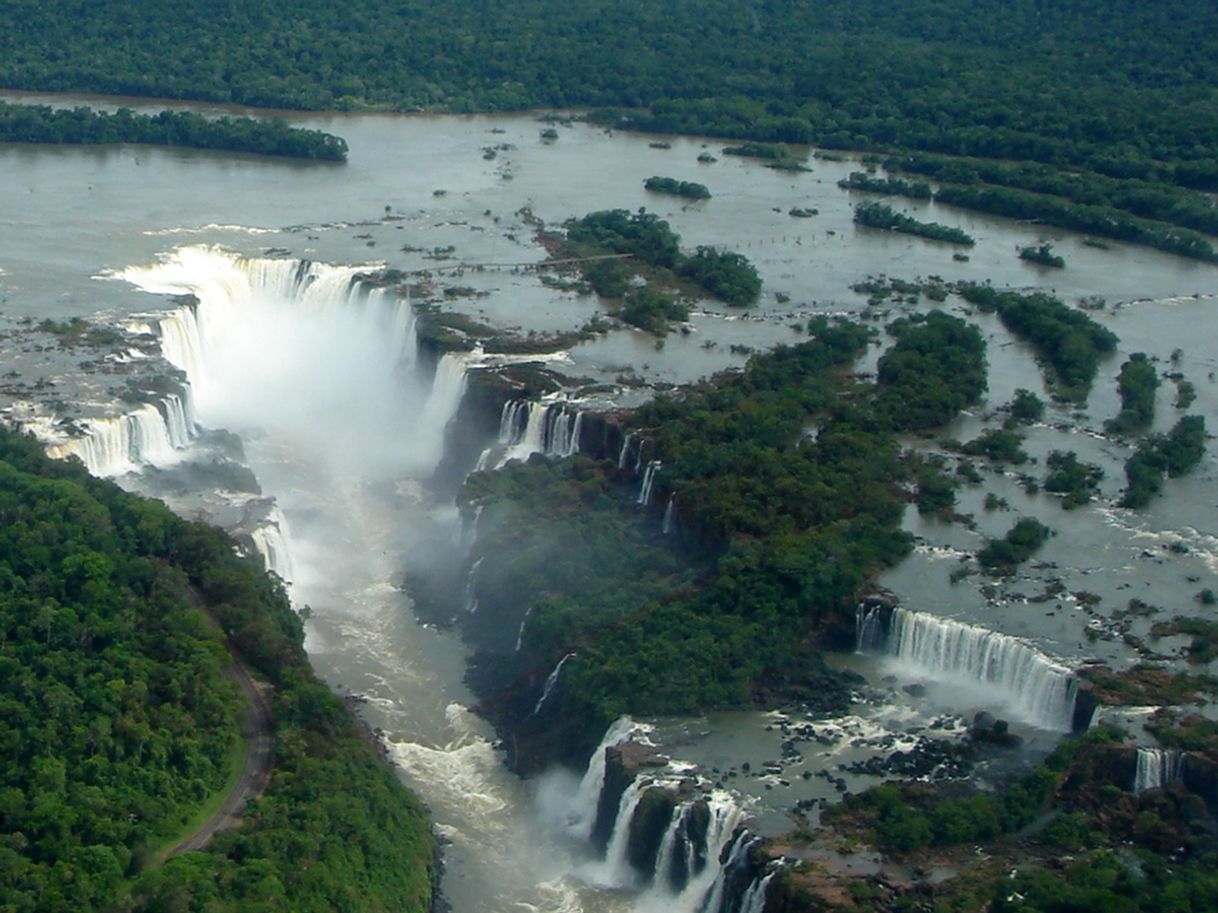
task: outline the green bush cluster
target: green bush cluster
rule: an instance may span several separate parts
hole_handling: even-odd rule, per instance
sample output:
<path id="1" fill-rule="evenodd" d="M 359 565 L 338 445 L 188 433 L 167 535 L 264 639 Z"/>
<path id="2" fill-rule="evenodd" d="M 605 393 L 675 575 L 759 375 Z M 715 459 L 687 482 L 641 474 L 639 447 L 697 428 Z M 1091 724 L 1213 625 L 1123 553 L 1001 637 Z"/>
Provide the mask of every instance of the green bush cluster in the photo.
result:
<path id="1" fill-rule="evenodd" d="M 923 316 L 901 319 L 890 325 L 889 332 L 896 337 L 896 343 L 880 358 L 877 368 L 877 409 L 893 427 L 903 430 L 922 430 L 945 424 L 962 409 L 978 401 L 988 386 L 984 339 L 976 327 L 959 318 L 936 311 Z"/>
<path id="2" fill-rule="evenodd" d="M 1121 401 L 1121 411 L 1116 417 L 1105 423 L 1105 430 L 1112 434 L 1129 434 L 1144 430 L 1152 424 L 1155 412 L 1155 397 L 1159 384 L 1158 373 L 1145 353 L 1133 353 L 1122 366 L 1118 378 L 1118 390 Z"/>
<path id="3" fill-rule="evenodd" d="M 990 541 L 977 555 L 979 563 L 989 571 L 1000 573 L 1011 573 L 1017 565 L 1025 561 L 1040 548 L 1052 533 L 1050 529 L 1034 518 L 1022 518 L 1000 539 Z"/>
<path id="4" fill-rule="evenodd" d="M 1124 464 L 1127 486 L 1120 505 L 1135 509 L 1145 506 L 1162 488 L 1165 476 L 1174 478 L 1186 474 L 1199 463 L 1204 454 L 1206 435 L 1204 418 L 1199 416 L 1184 416 L 1166 435 L 1150 435 Z"/>
<path id="5" fill-rule="evenodd" d="M 1098 493 L 1099 484 L 1105 475 L 1101 466 L 1080 461 L 1074 452 L 1054 451 L 1050 453 L 1046 461 L 1049 472 L 1044 481 L 1044 490 L 1062 495 L 1062 508 L 1069 509 L 1089 503 Z"/>
<path id="6" fill-rule="evenodd" d="M 961 229 L 936 223 L 923 222 L 898 212 L 885 204 L 874 202 L 856 206 L 854 212 L 854 222 L 869 227 L 913 235 L 939 241 L 971 246 L 975 244 L 974 239 Z"/>
<path id="7" fill-rule="evenodd" d="M 1083 312 L 1069 308 L 1057 298 L 1044 293 L 1025 294 L 1009 291 L 1000 291 L 986 285 L 964 283 L 956 288 L 961 297 L 985 311 L 996 311 L 1004 326 L 1034 347 L 1056 394 L 1069 401 L 1084 402 L 1097 372 L 1100 358 L 1116 349 L 1117 337 Z"/>
<path id="8" fill-rule="evenodd" d="M 711 197 L 709 189 L 703 184 L 695 182 L 682 181 L 669 177 L 654 176 L 645 180 L 644 185 L 645 189 L 655 192 L 670 194 L 696 200 L 707 199 Z"/>

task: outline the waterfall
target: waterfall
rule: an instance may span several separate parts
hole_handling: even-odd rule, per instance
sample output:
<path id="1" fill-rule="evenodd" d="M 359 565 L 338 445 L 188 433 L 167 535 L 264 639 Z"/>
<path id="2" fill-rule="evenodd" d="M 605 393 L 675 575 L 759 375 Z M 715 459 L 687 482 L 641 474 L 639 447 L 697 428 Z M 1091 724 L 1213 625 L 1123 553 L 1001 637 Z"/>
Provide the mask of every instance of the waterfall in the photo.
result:
<path id="1" fill-rule="evenodd" d="M 622 446 L 618 458 L 618 470 L 624 470 L 626 465 L 630 446 L 635 436 L 633 432 L 629 432 L 624 436 Z"/>
<path id="2" fill-rule="evenodd" d="M 760 879 L 752 883 L 743 895 L 738 913 L 764 913 L 767 887 L 777 871 L 771 871 Z"/>
<path id="3" fill-rule="evenodd" d="M 214 380 L 207 370 L 208 359 L 222 342 L 228 326 L 255 317 L 255 311 L 292 302 L 295 316 L 305 313 L 327 318 L 340 311 L 355 312 L 373 327 L 390 364 L 412 370 L 416 359 L 414 313 L 408 301 L 389 300 L 384 289 L 368 287 L 357 279 L 367 268 L 355 266 L 340 267 L 303 260 L 244 258 L 211 247 L 181 247 L 159 264 L 151 267 L 133 267 L 116 274 L 149 292 L 194 296 L 194 301 L 180 306 L 157 321 L 164 357 L 186 372 L 196 396 L 210 407 Z M 278 319 L 278 335 L 258 342 L 288 346 L 302 338 L 299 325 Z M 249 355 L 273 360 L 276 353 L 252 349 Z"/>
<path id="4" fill-rule="evenodd" d="M 212 428 L 224 428 L 250 439 L 267 439 L 314 451 L 338 476 L 373 459 L 387 476 L 421 475 L 435 468 L 442 454 L 446 428 L 458 409 L 471 362 L 481 357 L 481 352 L 445 354 L 430 379 L 418 378 L 415 315 L 410 303 L 362 280 L 366 267 L 330 265 L 301 260 L 247 258 L 216 248 L 197 246 L 176 249 L 151 265 L 126 268 L 114 275 L 148 292 L 188 299 L 146 321 L 159 335 L 163 357 L 186 374 L 190 398 L 182 397 L 181 409 L 188 432 L 194 419 Z M 168 398 L 163 409 L 175 444 L 182 431 L 176 402 Z"/>
<path id="5" fill-rule="evenodd" d="M 443 355 L 438 363 L 430 392 L 423 406 L 419 426 L 420 436 L 415 440 L 422 444 L 419 455 L 421 464 L 433 466 L 438 463 L 443 453 L 445 430 L 457 413 L 468 379 L 468 367 L 472 357 L 469 353 L 450 353 Z"/>
<path id="6" fill-rule="evenodd" d="M 655 884 L 657 889 L 668 893 L 672 890 L 681 888 L 694 869 L 694 847 L 689 835 L 691 803 L 684 803 L 676 809 L 662 838 L 658 852 L 655 871 Z M 677 852 L 681 851 L 680 864 L 680 880 L 674 870 L 678 859 Z"/>
<path id="7" fill-rule="evenodd" d="M 92 474 L 99 476 L 115 476 L 136 470 L 142 465 L 166 465 L 177 461 L 179 448 L 186 446 L 194 433 L 194 424 L 188 413 L 188 399 L 171 393 L 162 402 L 162 410 L 151 404 L 145 404 L 125 415 L 109 418 L 86 419 L 80 422 L 86 434 L 48 447 L 47 454 L 53 458 L 78 457 Z"/>
<path id="8" fill-rule="evenodd" d="M 472 563 L 467 576 L 464 588 L 464 611 L 468 614 L 472 614 L 476 613 L 478 606 L 478 602 L 476 594 L 476 574 L 484 558 L 480 557 Z"/>
<path id="9" fill-rule="evenodd" d="M 518 631 L 518 635 L 515 643 L 514 652 L 519 653 L 522 647 L 524 634 L 526 625 L 529 618 L 532 613 L 535 606 L 531 603 L 526 610 L 519 627 Z"/>
<path id="10" fill-rule="evenodd" d="M 687 910 L 693 913 L 723 913 L 724 894 L 729 880 L 747 862 L 748 854 L 761 840 L 746 829 L 739 832 L 731 843 L 728 857 L 718 869 L 708 865 L 703 875 L 714 871 L 713 879 L 709 886 L 703 885 L 701 878 L 691 884 L 680 896 L 674 909 Z M 694 904 L 690 904 L 686 896 L 695 887 L 701 887 Z M 722 850 L 731 834 L 729 830 L 727 837 L 719 844 L 719 851 L 713 859 L 721 858 Z"/>
<path id="11" fill-rule="evenodd" d="M 561 457 L 568 457 L 578 454 L 580 447 L 580 441 L 583 413 L 578 410 L 572 411 L 563 407 L 558 407 L 548 439 L 546 453 Z"/>
<path id="12" fill-rule="evenodd" d="M 564 456 L 576 456 L 580 451 L 582 440 L 582 434 L 583 412 L 578 410 L 573 423 L 571 426 L 566 449 Z"/>
<path id="13" fill-rule="evenodd" d="M 671 495 L 666 505 L 663 519 L 662 534 L 666 536 L 671 534 L 673 522 L 674 506 L 676 495 Z"/>
<path id="14" fill-rule="evenodd" d="M 476 540 L 479 521 L 485 506 L 482 502 L 472 503 L 472 517 L 462 510 L 456 535 L 456 544 L 464 551 L 470 551 Z"/>
<path id="15" fill-rule="evenodd" d="M 876 652 L 883 649 L 886 636 L 883 623 L 883 608 L 877 604 L 868 609 L 861 602 L 856 608 L 856 653 Z"/>
<path id="16" fill-rule="evenodd" d="M 278 506 L 274 506 L 266 520 L 254 528 L 250 533 L 254 546 L 263 559 L 266 570 L 274 573 L 286 583 L 292 583 L 293 573 L 290 550 L 288 544 L 290 535 L 286 519 Z"/>
<path id="17" fill-rule="evenodd" d="M 578 790 L 570 806 L 566 824 L 568 831 L 574 836 L 585 840 L 589 838 L 596 820 L 598 801 L 604 784 L 606 765 L 606 750 L 650 731 L 650 727 L 623 716 L 610 726 L 599 744 L 590 757 L 586 771 L 579 785 Z"/>
<path id="18" fill-rule="evenodd" d="M 640 490 L 636 503 L 642 506 L 646 506 L 650 503 L 653 490 L 655 475 L 662 467 L 662 462 L 658 460 L 651 460 L 648 464 L 641 483 Z"/>
<path id="19" fill-rule="evenodd" d="M 1067 731 L 1071 728 L 1078 683 L 1071 671 L 1018 639 L 1001 633 L 924 613 L 898 608 L 893 611 L 887 651 L 931 677 L 975 688 L 979 683 L 992 687 L 1011 711 L 1024 721 L 1043 729 Z"/>
<path id="20" fill-rule="evenodd" d="M 604 862 L 599 868 L 598 879 L 603 885 L 614 886 L 628 886 L 635 880 L 635 874 L 627 859 L 627 852 L 630 836 L 630 824 L 643 792 L 653 783 L 650 778 L 636 776 L 624 791 L 619 802 L 612 832 L 606 851 Z"/>
<path id="21" fill-rule="evenodd" d="M 529 401 L 511 404 L 517 407 L 508 424 L 508 439 L 504 440 L 504 420 L 501 418 L 500 441 L 509 445 L 498 465 L 502 466 L 512 460 L 527 460 L 532 453 L 545 452 L 548 407 L 540 402 Z M 519 417 L 522 413 L 526 417 L 522 423 Z"/>
<path id="22" fill-rule="evenodd" d="M 186 388 L 181 395 L 172 393 L 164 397 L 160 403 L 170 444 L 175 450 L 187 447 L 196 432 L 196 425 L 193 415 L 193 406 L 190 400 L 189 388 Z"/>
<path id="23" fill-rule="evenodd" d="M 540 696 L 529 715 L 534 716 L 538 714 L 550 697 L 558 682 L 562 670 L 567 661 L 577 654 L 573 652 L 564 655 L 547 677 Z"/>
<path id="24" fill-rule="evenodd" d="M 501 467 L 511 460 L 527 460 L 534 452 L 557 457 L 567 457 L 578 453 L 583 412 L 571 409 L 568 403 L 513 400 L 505 404 L 501 413 L 498 441 L 505 449 L 496 467 Z"/>
<path id="25" fill-rule="evenodd" d="M 1162 788 L 1170 783 L 1179 782 L 1183 779 L 1184 771 L 1185 755 L 1183 751 L 1140 747 L 1137 750 L 1135 778 L 1133 788 L 1135 795 L 1139 795 L 1149 790 Z"/>
<path id="26" fill-rule="evenodd" d="M 523 432 L 520 426 L 520 416 L 524 414 L 529 404 L 523 400 L 508 400 L 502 408 L 498 438 L 499 444 L 510 445 L 519 440 Z"/>

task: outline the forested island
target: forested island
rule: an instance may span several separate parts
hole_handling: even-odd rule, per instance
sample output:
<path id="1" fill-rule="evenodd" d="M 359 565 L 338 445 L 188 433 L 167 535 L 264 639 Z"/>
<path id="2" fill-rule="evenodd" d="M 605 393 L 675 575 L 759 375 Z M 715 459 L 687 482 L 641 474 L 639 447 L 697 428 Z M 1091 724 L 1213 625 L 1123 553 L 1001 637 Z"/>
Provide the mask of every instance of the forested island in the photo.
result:
<path id="1" fill-rule="evenodd" d="M 462 500 L 483 506 L 484 524 L 497 533 L 477 542 L 479 614 L 464 627 L 485 654 L 475 660 L 475 677 L 492 713 L 508 726 L 518 769 L 532 770 L 551 760 L 581 758 L 620 714 L 690 713 L 716 707 L 750 707 L 760 691 L 780 701 L 798 695 L 828 709 L 847 705 L 851 679 L 828 669 L 814 644 L 837 643 L 853 625 L 857 596 L 872 575 L 904 557 L 911 543 L 899 526 L 904 500 L 899 485 L 912 474 L 894 433 L 936 427 L 979 398 L 986 387 L 984 345 L 976 329 L 957 317 L 935 313 L 891 326 L 895 344 L 881 360 L 875 385 L 859 384 L 847 372 L 870 338 L 861 325 L 820 320 L 808 327 L 812 340 L 755 357 L 743 373 L 725 375 L 677 395 L 662 397 L 625 417 L 621 459 L 518 464 L 469 478 Z M 552 706 L 531 714 L 504 695 L 527 694 L 518 680 L 551 668 L 566 655 L 563 679 Z M 647 466 L 641 493 L 621 491 L 622 464 Z M 657 543 L 653 514 L 667 512 L 674 536 Z M 501 636 L 518 628 L 529 611 L 517 651 Z M 555 562 L 552 543 L 570 543 Z"/>
<path id="2" fill-rule="evenodd" d="M 167 145 L 341 163 L 347 156 L 347 144 L 339 137 L 319 131 L 290 127 L 279 119 L 218 117 L 212 119 L 189 111 L 163 111 L 155 115 L 136 114 L 130 108 L 120 108 L 112 113 L 81 107 L 57 109 L 44 105 L 13 104 L 0 102 L 0 142 L 90 145 L 124 143 Z"/>
<path id="3" fill-rule="evenodd" d="M 0 428 L 0 739 L 4 760 L 0 773 L 0 908 L 9 913 L 55 910 L 240 911 L 429 910 L 435 877 L 435 850 L 427 818 L 338 698 L 314 676 L 302 648 L 303 630 L 282 589 L 256 562 L 236 557 L 231 539 L 217 529 L 180 519 L 160 504 L 127 494 L 112 483 L 91 477 L 78 463 L 49 460 L 33 440 Z M 240 828 L 217 834 L 204 852 L 166 855 L 203 826 L 207 811 L 235 786 L 234 775 L 250 747 L 239 723 L 245 710 L 229 668 L 255 675 L 273 720 L 271 774 L 263 792 L 252 794 Z"/>

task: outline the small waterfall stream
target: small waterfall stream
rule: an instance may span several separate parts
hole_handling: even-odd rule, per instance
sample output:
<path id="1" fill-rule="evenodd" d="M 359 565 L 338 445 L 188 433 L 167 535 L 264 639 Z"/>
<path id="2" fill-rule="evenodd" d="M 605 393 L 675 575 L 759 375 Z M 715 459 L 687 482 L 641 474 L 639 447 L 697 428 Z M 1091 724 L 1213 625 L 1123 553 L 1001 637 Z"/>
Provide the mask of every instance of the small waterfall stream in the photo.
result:
<path id="1" fill-rule="evenodd" d="M 1136 768 L 1133 789 L 1134 793 L 1139 795 L 1149 790 L 1162 788 L 1170 783 L 1181 782 L 1184 776 L 1185 753 L 1178 750 L 1138 747 L 1136 757 Z"/>

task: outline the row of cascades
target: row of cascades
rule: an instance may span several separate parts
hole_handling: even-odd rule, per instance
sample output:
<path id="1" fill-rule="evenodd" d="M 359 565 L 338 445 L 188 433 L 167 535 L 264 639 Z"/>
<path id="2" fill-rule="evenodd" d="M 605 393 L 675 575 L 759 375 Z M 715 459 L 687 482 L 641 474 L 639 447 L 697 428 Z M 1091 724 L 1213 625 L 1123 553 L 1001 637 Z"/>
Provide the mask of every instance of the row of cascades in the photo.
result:
<path id="1" fill-rule="evenodd" d="M 732 793 L 712 788 L 689 766 L 660 756 L 648 738 L 650 727 L 623 717 L 611 726 L 593 754 L 564 823 L 571 835 L 589 841 L 604 855 L 585 875 L 604 886 L 637 891 L 636 910 L 687 913 L 762 913 L 771 880 L 781 863 L 777 860 L 758 870 L 752 854 L 762 841 L 744 826 L 747 809 Z"/>
<path id="2" fill-rule="evenodd" d="M 508 400 L 502 409 L 497 442 L 498 446 L 484 450 L 475 469 L 482 470 L 490 468 L 497 448 L 500 454 L 492 467 L 499 468 L 512 460 L 526 460 L 535 453 L 561 458 L 575 455 L 580 449 L 583 413 L 564 401 L 556 400 L 530 401 L 532 400 Z"/>
<path id="3" fill-rule="evenodd" d="M 109 477 L 136 470 L 141 465 L 167 465 L 175 462 L 197 433 L 198 425 L 189 388 L 184 387 L 180 393 L 170 393 L 154 404 L 148 403 L 127 414 L 114 417 L 85 419 L 80 422 L 82 435 L 47 447 L 50 457 L 62 459 L 75 456 L 95 475 Z"/>
<path id="4" fill-rule="evenodd" d="M 1074 728 L 1078 680 L 1072 671 L 1020 639 L 985 628 L 899 607 L 890 610 L 881 605 L 859 606 L 856 617 L 856 652 L 890 656 L 911 672 L 938 682 L 963 685 L 1003 705 L 1011 714 L 1026 723 L 1046 730 L 1069 731 Z"/>

